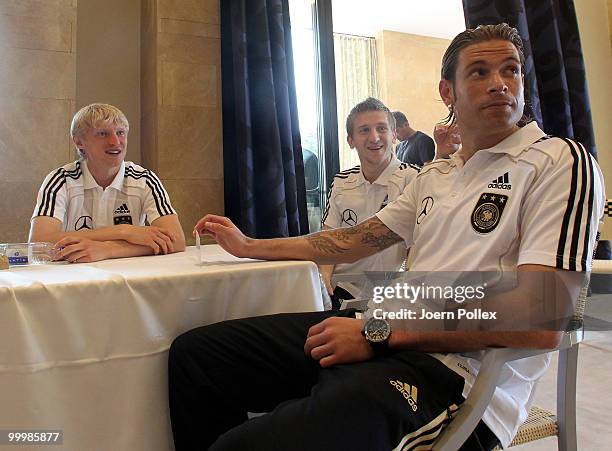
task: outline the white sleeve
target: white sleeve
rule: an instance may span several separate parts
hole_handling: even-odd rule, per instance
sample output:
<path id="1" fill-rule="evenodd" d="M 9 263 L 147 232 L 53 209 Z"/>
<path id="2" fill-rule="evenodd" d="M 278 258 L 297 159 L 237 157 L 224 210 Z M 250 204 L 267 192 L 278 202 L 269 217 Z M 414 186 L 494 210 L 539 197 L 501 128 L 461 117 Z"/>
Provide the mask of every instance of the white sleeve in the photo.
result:
<path id="1" fill-rule="evenodd" d="M 160 217 L 176 213 L 171 204 L 169 196 L 160 180 L 154 172 L 149 170 L 145 170 L 145 179 L 146 183 L 145 196 L 143 200 L 143 210 L 146 215 L 148 223 L 150 224 Z"/>
<path id="2" fill-rule="evenodd" d="M 521 240 L 519 249 L 518 264 L 539 264 L 574 271 L 586 271 L 590 268 L 599 221 L 602 217 L 605 200 L 602 174 L 596 162 L 586 151 L 583 146 L 568 139 L 563 139 L 566 143 L 560 157 L 538 176 L 525 199 L 522 208 L 520 227 Z"/>
<path id="3" fill-rule="evenodd" d="M 46 176 L 38 192 L 36 205 L 31 219 L 39 216 L 54 217 L 64 223 L 66 216 L 66 210 L 68 205 L 65 169 L 61 168 L 52 172 Z"/>
<path id="4" fill-rule="evenodd" d="M 413 236 L 416 218 L 416 199 L 417 181 L 415 178 L 404 190 L 402 194 L 394 201 L 390 202 L 387 206 L 377 213 L 376 215 L 388 228 L 399 236 L 404 240 L 407 247 L 410 247 L 414 243 Z"/>
<path id="5" fill-rule="evenodd" d="M 341 226 L 342 220 L 336 200 L 338 194 L 339 188 L 335 185 L 336 181 L 335 179 L 330 186 L 330 190 L 328 194 L 326 204 L 321 220 L 322 226 L 324 227 L 333 229 Z"/>

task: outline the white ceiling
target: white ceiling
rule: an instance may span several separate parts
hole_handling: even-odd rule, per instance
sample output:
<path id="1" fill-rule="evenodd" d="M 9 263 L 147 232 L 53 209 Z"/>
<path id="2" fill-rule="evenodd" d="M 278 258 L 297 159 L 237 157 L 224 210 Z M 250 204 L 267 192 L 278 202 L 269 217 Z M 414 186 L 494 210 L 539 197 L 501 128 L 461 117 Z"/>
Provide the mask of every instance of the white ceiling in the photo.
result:
<path id="1" fill-rule="evenodd" d="M 384 29 L 401 32 L 450 39 L 465 28 L 462 0 L 332 0 L 333 24 L 334 32 L 367 36 L 375 36 L 379 30 Z"/>

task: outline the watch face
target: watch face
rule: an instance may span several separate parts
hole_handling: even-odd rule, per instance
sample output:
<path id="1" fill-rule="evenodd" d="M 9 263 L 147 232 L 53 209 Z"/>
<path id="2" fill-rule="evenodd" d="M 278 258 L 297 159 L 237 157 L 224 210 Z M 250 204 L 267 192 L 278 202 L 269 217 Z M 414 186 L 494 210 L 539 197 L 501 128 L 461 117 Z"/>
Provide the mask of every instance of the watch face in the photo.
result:
<path id="1" fill-rule="evenodd" d="M 366 322 L 365 329 L 364 328 L 365 335 L 368 341 L 375 343 L 383 342 L 388 339 L 391 332 L 391 328 L 389 322 L 383 319 L 372 318 Z"/>

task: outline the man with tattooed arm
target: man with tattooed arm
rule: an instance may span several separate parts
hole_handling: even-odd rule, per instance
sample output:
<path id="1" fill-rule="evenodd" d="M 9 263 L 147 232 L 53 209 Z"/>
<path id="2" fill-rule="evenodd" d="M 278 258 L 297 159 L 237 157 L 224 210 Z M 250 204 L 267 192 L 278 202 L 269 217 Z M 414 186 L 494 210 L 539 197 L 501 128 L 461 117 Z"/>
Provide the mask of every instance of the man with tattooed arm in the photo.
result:
<path id="1" fill-rule="evenodd" d="M 411 247 L 412 271 L 487 271 L 500 274 L 516 273 L 517 285 L 493 305 L 514 307 L 517 314 L 547 292 L 546 275 L 560 277 L 568 298 L 576 299 L 585 272 L 589 271 L 598 222 L 603 212 L 603 182 L 597 163 L 580 144 L 569 139 L 550 137 L 525 117 L 522 40 L 515 29 L 501 23 L 464 31 L 455 37 L 443 56 L 439 94 L 449 109 L 448 123 L 460 126 L 462 146 L 452 157 L 427 164 L 399 197 L 374 216 L 350 228 L 328 230 L 302 237 L 262 240 L 245 237 L 227 218 L 206 214 L 196 225 L 197 232 L 212 235 L 224 249 L 236 256 L 275 260 L 306 259 L 329 264 L 352 262 L 402 242 Z M 172 426 L 176 450 L 356 450 L 427 449 L 464 400 L 478 371 L 482 350 L 491 347 L 554 349 L 563 334 L 558 330 L 414 330 L 410 324 L 356 319 L 350 311 L 284 314 L 229 321 L 195 329 L 174 340 L 169 357 L 169 389 Z M 545 354 L 509 364 L 483 417 L 461 450 L 491 449 L 500 443 L 506 448 L 528 412 L 533 387 L 551 360 Z M 247 421 L 247 411 L 268 413 Z"/>

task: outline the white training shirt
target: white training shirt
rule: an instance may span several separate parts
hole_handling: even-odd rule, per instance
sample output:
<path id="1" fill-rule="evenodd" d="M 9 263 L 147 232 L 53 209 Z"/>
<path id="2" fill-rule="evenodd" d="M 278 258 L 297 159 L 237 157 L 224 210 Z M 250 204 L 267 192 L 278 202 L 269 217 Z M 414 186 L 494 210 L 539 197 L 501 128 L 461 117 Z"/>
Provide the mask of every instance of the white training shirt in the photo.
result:
<path id="1" fill-rule="evenodd" d="M 425 165 L 415 180 L 397 200 L 378 213 L 377 217 L 411 247 L 411 271 L 493 271 L 498 273 L 515 271 L 520 264 L 536 264 L 574 271 L 590 271 L 594 240 L 605 202 L 602 174 L 596 162 L 581 145 L 570 140 L 549 137 L 532 121 L 491 149 L 481 149 L 464 164 L 457 155 Z M 510 443 L 520 425 L 527 416 L 535 383 L 547 368 L 551 356 L 545 355 L 512 362 L 505 367 L 501 379 L 483 419 L 505 447 Z M 443 362 L 466 379 L 465 396 L 469 393 L 479 367 L 482 352 L 454 354 L 434 354 Z"/>
<path id="2" fill-rule="evenodd" d="M 176 213 L 170 203 L 169 197 L 160 180 L 153 172 L 131 162 L 123 162 L 116 176 L 110 185 L 105 189 L 99 186 L 89 171 L 86 160 L 79 160 L 59 168 L 47 175 L 39 191 L 32 219 L 39 216 L 55 217 L 62 222 L 62 231 L 70 231 L 99 228 L 122 224 L 145 225 L 146 221 L 150 224 L 159 217 Z"/>
<path id="3" fill-rule="evenodd" d="M 339 173 L 335 176 L 329 191 L 327 202 L 322 218 L 323 227 L 332 229 L 353 226 L 373 216 L 389 202 L 398 198 L 410 181 L 416 177 L 419 168 L 400 161 L 394 155 L 389 164 L 376 180 L 372 184 L 366 180 L 359 165 Z M 406 246 L 401 243 L 390 247 L 378 253 L 349 264 L 337 264 L 334 269 L 334 274 L 361 274 L 365 271 L 398 271 L 406 257 Z M 339 282 L 338 285 L 352 294 L 355 298 L 359 297 L 363 286 L 346 282 Z"/>

